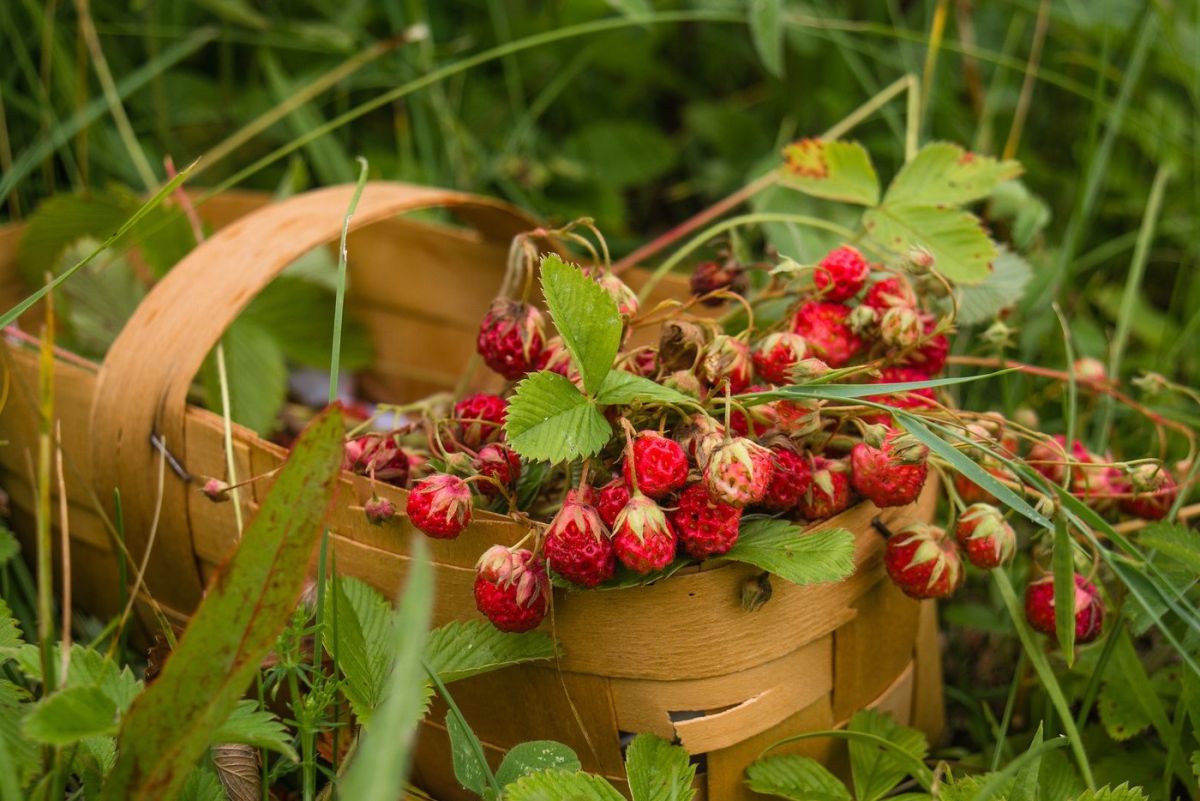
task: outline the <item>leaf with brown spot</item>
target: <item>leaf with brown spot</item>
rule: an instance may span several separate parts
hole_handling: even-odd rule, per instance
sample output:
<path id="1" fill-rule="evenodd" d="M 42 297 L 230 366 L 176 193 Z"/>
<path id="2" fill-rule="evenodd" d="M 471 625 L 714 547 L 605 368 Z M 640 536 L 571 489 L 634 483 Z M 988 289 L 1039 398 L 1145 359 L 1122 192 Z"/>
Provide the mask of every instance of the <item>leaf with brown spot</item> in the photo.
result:
<path id="1" fill-rule="evenodd" d="M 332 500 L 342 458 L 343 415 L 335 406 L 315 418 L 302 434 L 230 561 L 223 566 L 156 681 L 136 700 L 125 717 L 119 735 L 118 758 L 101 795 L 103 801 L 143 801 L 175 797 L 216 731 L 227 719 L 293 611 L 306 577 L 308 564 Z"/>
<path id="2" fill-rule="evenodd" d="M 784 163 L 780 169 L 782 185 L 816 197 L 869 206 L 878 204 L 880 191 L 878 176 L 865 149 L 858 142 L 830 141 L 809 138 L 791 143 L 783 149 Z"/>

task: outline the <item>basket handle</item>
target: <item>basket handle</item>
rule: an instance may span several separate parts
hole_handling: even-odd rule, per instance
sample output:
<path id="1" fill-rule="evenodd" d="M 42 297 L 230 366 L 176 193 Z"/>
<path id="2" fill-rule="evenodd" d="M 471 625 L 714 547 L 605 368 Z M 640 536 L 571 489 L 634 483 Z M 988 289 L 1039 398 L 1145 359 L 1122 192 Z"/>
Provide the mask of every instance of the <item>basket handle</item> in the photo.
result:
<path id="1" fill-rule="evenodd" d="M 355 186 L 341 185 L 307 192 L 257 210 L 222 229 L 189 253 L 148 293 L 111 346 L 99 372 L 91 415 L 93 482 L 100 498 L 111 499 L 113 486 L 120 487 L 128 547 L 136 560 L 142 559 L 150 537 L 158 491 L 158 454 L 151 443 L 153 437 L 186 466 L 185 424 L 188 391 L 206 356 L 253 297 L 300 255 L 338 238 Z M 505 203 L 463 193 L 393 182 L 368 182 L 349 226 L 351 231 L 414 209 L 448 208 L 488 240 L 505 242 L 533 226 L 532 220 Z M 156 539 L 146 567 L 146 587 L 159 603 L 174 611 L 189 613 L 200 599 L 203 585 L 187 520 L 188 485 L 167 472 Z"/>

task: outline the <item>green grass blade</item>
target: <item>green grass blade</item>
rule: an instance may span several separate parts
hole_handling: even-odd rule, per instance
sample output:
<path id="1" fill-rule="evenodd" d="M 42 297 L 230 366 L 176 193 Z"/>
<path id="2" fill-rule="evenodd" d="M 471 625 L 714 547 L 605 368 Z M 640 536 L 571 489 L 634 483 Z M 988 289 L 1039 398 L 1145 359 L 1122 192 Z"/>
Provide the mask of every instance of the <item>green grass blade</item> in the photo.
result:
<path id="1" fill-rule="evenodd" d="M 1056 635 L 1068 667 L 1073 666 L 1075 646 L 1075 613 L 1074 548 L 1065 517 L 1059 514 L 1055 520 L 1052 562 L 1053 568 L 1053 592 L 1055 612 Z"/>

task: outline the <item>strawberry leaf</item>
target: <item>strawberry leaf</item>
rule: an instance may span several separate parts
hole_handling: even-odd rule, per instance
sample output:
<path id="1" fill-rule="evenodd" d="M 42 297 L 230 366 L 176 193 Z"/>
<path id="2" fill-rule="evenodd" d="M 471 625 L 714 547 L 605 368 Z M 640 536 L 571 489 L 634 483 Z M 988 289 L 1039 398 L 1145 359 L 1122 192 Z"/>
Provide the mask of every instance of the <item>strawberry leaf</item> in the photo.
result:
<path id="1" fill-rule="evenodd" d="M 596 402 L 603 405 L 625 405 L 645 403 L 695 404 L 696 400 L 678 391 L 643 377 L 619 370 L 612 370 L 605 377 L 596 394 Z"/>
<path id="2" fill-rule="evenodd" d="M 900 257 L 915 247 L 924 247 L 934 256 L 936 270 L 955 283 L 978 284 L 990 275 L 992 262 L 997 258 L 998 250 L 974 215 L 951 206 L 937 206 L 887 200 L 883 205 L 865 212 L 863 222 L 869 237 L 882 248 Z"/>
<path id="3" fill-rule="evenodd" d="M 999 254 L 993 262 L 990 274 L 979 283 L 958 287 L 958 323 L 965 325 L 973 325 L 989 322 L 1001 312 L 1020 301 L 1033 274 L 1031 265 L 1022 256 L 1000 247 Z"/>
<path id="4" fill-rule="evenodd" d="M 611 426 L 592 400 L 584 395 L 565 377 L 549 370 L 528 375 L 519 385 L 509 404 L 505 425 L 505 430 L 509 443 L 517 453 L 529 460 L 556 462 L 568 461 L 595 454 L 606 444 L 612 434 Z"/>
<path id="5" fill-rule="evenodd" d="M 748 786 L 753 792 L 800 801 L 851 801 L 850 793 L 842 782 L 814 759 L 791 754 L 768 756 L 751 764 L 747 769 Z"/>
<path id="6" fill-rule="evenodd" d="M 545 633 L 536 631 L 517 634 L 502 632 L 484 620 L 453 621 L 434 630 L 429 637 L 425 653 L 427 664 L 447 683 L 511 665 L 531 661 L 550 659 L 555 656 L 554 641 Z"/>
<path id="7" fill-rule="evenodd" d="M 504 788 L 504 801 L 624 801 L 624 797 L 608 782 L 602 777 L 581 772 L 550 769 L 540 771 L 521 777 Z"/>
<path id="8" fill-rule="evenodd" d="M 808 531 L 786 520 L 774 519 L 758 519 L 742 524 L 737 544 L 723 558 L 750 564 L 798 585 L 840 581 L 854 573 L 854 539 L 852 533 L 843 528 Z"/>
<path id="9" fill-rule="evenodd" d="M 554 254 L 544 257 L 541 266 L 541 281 L 544 296 L 555 326 L 579 369 L 585 391 L 591 395 L 598 390 L 609 371 L 619 348 L 623 325 L 616 304 L 612 298 L 598 283 L 587 276 L 576 266 L 567 264 Z"/>
<path id="10" fill-rule="evenodd" d="M 651 734 L 638 734 L 626 750 L 626 772 L 632 801 L 691 801 L 695 792 L 692 787 L 696 767 L 689 763 L 689 755 L 684 749 Z"/>
<path id="11" fill-rule="evenodd" d="M 900 170 L 893 180 L 884 198 L 884 205 L 897 205 L 908 204 L 934 206 L 943 204 L 960 205 L 987 197 L 1000 182 L 1015 178 L 1022 173 L 1021 164 L 1012 160 L 999 161 L 994 158 L 970 153 L 957 144 L 945 142 L 934 142 L 923 147 L 917 155 Z"/>
<path id="12" fill-rule="evenodd" d="M 791 143 L 783 149 L 784 165 L 780 168 L 782 185 L 816 197 L 867 206 L 878 204 L 880 191 L 878 177 L 865 149 L 857 142 L 831 141 L 808 138 Z"/>

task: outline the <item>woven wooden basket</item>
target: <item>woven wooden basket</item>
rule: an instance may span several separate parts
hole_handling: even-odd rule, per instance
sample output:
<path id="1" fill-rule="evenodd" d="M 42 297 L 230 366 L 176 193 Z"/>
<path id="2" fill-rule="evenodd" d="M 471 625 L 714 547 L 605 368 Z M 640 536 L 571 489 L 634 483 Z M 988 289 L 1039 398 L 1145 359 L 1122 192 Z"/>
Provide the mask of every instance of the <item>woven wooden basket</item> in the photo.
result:
<path id="1" fill-rule="evenodd" d="M 696 785 L 709 800 L 751 797 L 742 785 L 743 769 L 766 745 L 789 734 L 834 727 L 865 706 L 877 706 L 937 737 L 942 721 L 941 679 L 934 608 L 902 597 L 882 576 L 882 540 L 870 524 L 876 514 L 894 526 L 933 515 L 933 483 L 915 506 L 881 512 L 865 503 L 821 525 L 847 527 L 857 536 L 856 574 L 842 583 L 799 588 L 776 579 L 773 598 L 758 612 L 742 611 L 740 585 L 757 571 L 732 563 L 683 572 L 652 587 L 620 591 L 556 594 L 553 617 L 544 624 L 559 639 L 564 654 L 557 665 L 517 667 L 456 683 L 454 696 L 495 760 L 521 740 L 556 739 L 575 747 L 587 768 L 620 781 L 622 735 L 648 731 L 679 740 L 701 761 Z M 201 215 L 220 230 L 178 264 L 146 297 L 99 366 L 64 353 L 55 361 L 56 411 L 62 426 L 74 604 L 102 615 L 115 612 L 119 595 L 112 489 L 122 490 L 126 543 L 133 565 L 147 560 L 142 609 L 150 598 L 166 618 L 182 624 L 200 599 L 206 580 L 237 544 L 233 505 L 211 503 L 168 469 L 155 525 L 159 457 L 150 440 L 156 436 L 191 476 L 224 476 L 223 428 L 219 415 L 187 404 L 187 392 L 204 358 L 249 300 L 298 256 L 337 240 L 353 187 L 319 189 L 272 205 L 264 195 L 230 193 L 201 206 Z M 348 306 L 369 328 L 378 359 L 361 384 L 370 396 L 399 403 L 453 388 L 473 351 L 476 327 L 499 285 L 511 236 L 533 226 L 528 217 L 497 201 L 430 188 L 379 182 L 368 184 L 352 223 Z M 36 449 L 37 354 L 28 344 L 9 337 L 1 350 L 12 384 L 0 419 L 0 485 L 10 493 L 15 526 L 29 550 L 34 509 L 30 460 Z M 375 528 L 354 507 L 370 497 L 366 479 L 345 473 L 330 524 L 338 569 L 395 596 L 408 570 L 407 543 L 414 532 L 406 521 Z M 455 541 L 430 541 L 436 581 L 435 623 L 473 617 L 473 565 L 492 543 L 514 544 L 527 530 L 496 514 L 478 513 L 472 525 Z M 441 799 L 468 798 L 453 778 L 443 710 L 437 707 L 422 726 L 415 780 Z M 235 425 L 233 440 L 238 476 L 260 475 L 279 465 L 286 451 Z M 19 228 L 0 229 L 0 304 L 8 308 L 26 294 L 15 263 Z M 415 221 L 398 215 L 429 208 L 448 208 L 466 227 Z M 791 749 L 836 764 L 840 754 L 830 740 L 810 740 Z M 266 481 L 243 489 L 242 503 L 251 513 L 261 500 Z M 665 281 L 655 293 L 663 298 L 684 291 L 680 282 Z M 403 490 L 378 487 L 403 509 Z"/>

